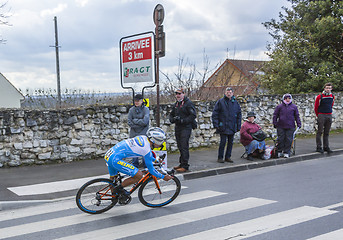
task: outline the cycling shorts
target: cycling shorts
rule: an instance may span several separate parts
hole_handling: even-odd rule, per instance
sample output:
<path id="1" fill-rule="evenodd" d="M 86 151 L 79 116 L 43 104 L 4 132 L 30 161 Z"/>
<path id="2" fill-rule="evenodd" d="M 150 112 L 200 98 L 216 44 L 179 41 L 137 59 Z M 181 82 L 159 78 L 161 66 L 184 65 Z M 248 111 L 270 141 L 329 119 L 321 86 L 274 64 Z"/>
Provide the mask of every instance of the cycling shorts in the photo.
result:
<path id="1" fill-rule="evenodd" d="M 114 176 L 117 175 L 118 171 L 132 177 L 136 175 L 139 170 L 139 169 L 132 165 L 124 161 L 120 158 L 116 158 L 116 157 L 114 154 L 110 156 L 108 160 L 106 160 L 107 163 L 110 176 Z"/>

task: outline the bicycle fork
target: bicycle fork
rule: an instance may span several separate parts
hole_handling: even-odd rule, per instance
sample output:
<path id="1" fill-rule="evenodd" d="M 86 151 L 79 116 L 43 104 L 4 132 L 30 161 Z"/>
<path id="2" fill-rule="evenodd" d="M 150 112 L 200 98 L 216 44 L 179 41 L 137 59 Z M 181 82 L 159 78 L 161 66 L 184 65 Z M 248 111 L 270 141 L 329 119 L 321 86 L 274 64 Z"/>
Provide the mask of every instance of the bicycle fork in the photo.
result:
<path id="1" fill-rule="evenodd" d="M 158 181 L 156 177 L 154 176 L 152 176 L 153 179 L 155 183 L 157 189 L 160 195 L 161 194 L 162 194 Z"/>

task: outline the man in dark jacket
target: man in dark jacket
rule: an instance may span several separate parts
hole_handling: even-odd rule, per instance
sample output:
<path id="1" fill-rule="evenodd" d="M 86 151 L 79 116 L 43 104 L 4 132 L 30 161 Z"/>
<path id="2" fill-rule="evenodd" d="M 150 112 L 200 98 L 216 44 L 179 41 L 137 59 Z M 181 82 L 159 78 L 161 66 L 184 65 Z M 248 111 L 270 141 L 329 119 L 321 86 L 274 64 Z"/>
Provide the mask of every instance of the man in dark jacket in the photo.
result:
<path id="1" fill-rule="evenodd" d="M 233 162 L 231 159 L 232 148 L 233 146 L 234 134 L 240 130 L 241 126 L 241 109 L 239 104 L 233 94 L 233 89 L 227 87 L 223 98 L 219 99 L 215 105 L 212 115 L 212 121 L 214 127 L 220 135 L 220 143 L 218 153 L 218 162 L 224 163 L 224 159 L 223 159 L 226 142 L 228 142 L 225 157 L 225 162 Z"/>
<path id="2" fill-rule="evenodd" d="M 179 161 L 180 165 L 173 167 L 176 171 L 181 173 L 189 170 L 189 141 L 192 130 L 193 125 L 196 117 L 196 111 L 194 106 L 192 102 L 186 97 L 183 89 L 182 88 L 175 91 L 177 101 L 174 105 L 170 115 L 169 119 L 171 123 L 175 123 L 175 135 L 177 143 L 178 148 L 180 153 Z"/>

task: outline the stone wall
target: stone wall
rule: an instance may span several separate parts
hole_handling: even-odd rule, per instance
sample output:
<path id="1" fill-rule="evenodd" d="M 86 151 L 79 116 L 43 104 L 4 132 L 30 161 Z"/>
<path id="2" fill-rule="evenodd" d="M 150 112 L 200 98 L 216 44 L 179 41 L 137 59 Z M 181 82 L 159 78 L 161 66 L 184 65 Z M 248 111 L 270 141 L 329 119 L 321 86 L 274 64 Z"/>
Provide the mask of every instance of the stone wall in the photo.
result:
<path id="1" fill-rule="evenodd" d="M 0 167 L 54 163 L 75 161 L 102 157 L 105 151 L 118 142 L 128 137 L 127 117 L 130 106 L 120 106 L 97 106 L 74 109 L 52 110 L 32 110 L 14 109 L 0 110 Z M 215 102 L 196 102 L 198 127 L 193 131 L 189 146 L 196 148 L 205 146 L 218 145 L 219 136 L 215 134 L 211 122 L 211 115 Z M 241 104 L 243 120 L 247 112 L 252 110 L 257 113 L 257 122 L 265 129 L 272 129 L 272 116 L 275 108 L 280 102 L 280 96 L 274 95 L 265 95 L 261 96 L 246 96 L 238 98 Z M 311 134 L 315 132 L 315 115 L 313 110 L 315 94 L 306 94 L 304 95 L 294 95 L 294 102 L 298 106 L 303 126 L 300 133 Z M 171 151 L 177 150 L 173 128 L 168 119 L 172 104 L 161 106 L 161 125 L 168 135 L 167 148 Z M 343 129 L 343 116 L 342 111 L 343 101 L 341 93 L 337 93 L 333 115 L 334 121 L 332 125 L 332 129 Z M 154 112 L 155 108 L 151 106 L 151 126 L 155 126 Z M 239 134 L 236 134 L 235 141 L 239 141 Z"/>

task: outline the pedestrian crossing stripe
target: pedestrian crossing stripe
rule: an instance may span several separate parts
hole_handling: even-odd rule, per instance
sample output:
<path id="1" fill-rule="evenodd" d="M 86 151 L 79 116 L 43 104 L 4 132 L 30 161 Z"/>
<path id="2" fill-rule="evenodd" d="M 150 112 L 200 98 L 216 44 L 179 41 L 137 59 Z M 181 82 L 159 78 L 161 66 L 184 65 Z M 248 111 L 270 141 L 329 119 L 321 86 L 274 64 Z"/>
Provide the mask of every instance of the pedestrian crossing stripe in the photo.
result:
<path id="1" fill-rule="evenodd" d="M 79 234 L 72 235 L 59 238 L 59 240 L 80 239 L 97 239 L 106 237 L 112 240 L 115 232 L 115 238 L 123 238 L 181 225 L 225 215 L 271 204 L 278 202 L 276 201 L 251 197 L 190 210 L 120 225 L 98 230 L 93 230 Z M 80 224 L 90 223 L 94 221 L 103 220 L 127 214 L 135 214 L 144 211 L 153 211 L 153 209 L 148 208 L 139 203 L 130 205 L 123 207 L 116 207 L 108 212 L 98 215 L 88 215 L 83 213 L 34 222 L 24 223 L 26 219 L 34 216 L 39 217 L 40 214 L 44 214 L 58 212 L 69 209 L 76 209 L 74 199 L 21 209 L 18 211 L 8 211 L 0 213 L 0 223 L 9 220 L 18 219 L 21 223 L 15 226 L 3 227 L 0 231 L 0 239 L 21 236 L 27 234 L 39 234 L 45 231 L 51 231 Z M 322 208 L 308 206 L 304 206 L 232 224 L 226 226 L 204 231 L 177 238 L 178 240 L 187 239 L 204 239 L 209 237 L 212 239 L 243 239 L 298 224 L 315 219 L 331 215 L 338 212 L 330 209 L 332 206 L 336 207 L 341 205 L 341 203 Z M 198 200 L 204 200 L 227 195 L 227 193 L 207 190 L 203 191 L 180 195 L 171 205 L 176 205 L 184 203 L 191 203 Z M 330 232 L 308 239 L 309 240 L 335 240 L 342 239 L 343 233 L 343 229 Z"/>
<path id="2" fill-rule="evenodd" d="M 95 178 L 107 178 L 109 177 L 108 173 L 107 175 L 96 176 L 84 178 L 75 179 L 62 181 L 58 181 L 39 184 L 35 184 L 16 187 L 11 187 L 7 189 L 11 191 L 17 195 L 20 196 L 34 195 L 45 194 L 60 192 L 71 190 L 74 190 L 79 188 L 85 183 L 88 181 L 92 180 Z"/>
<path id="3" fill-rule="evenodd" d="M 234 239 L 236 240 L 243 239 L 258 235 L 304 222 L 336 213 L 336 211 L 307 206 L 297 208 L 293 209 L 246 221 L 217 228 L 178 238 L 175 239 L 180 240 L 194 240 L 212 238 L 217 240 Z"/>
<path id="4" fill-rule="evenodd" d="M 177 213 L 145 220 L 112 227 L 104 229 L 87 232 L 62 238 L 58 240 L 91 239 L 99 239 L 99 237 L 104 238 L 112 239 L 115 233 L 115 238 L 123 238 L 139 234 L 142 234 L 149 231 L 153 231 L 170 227 L 189 223 L 195 221 L 206 219 L 222 215 L 241 211 L 265 205 L 277 202 L 276 201 L 254 198 L 247 198 L 243 199 L 210 206 Z M 136 230 L 133 233 L 132 229 Z"/>
<path id="5" fill-rule="evenodd" d="M 327 239 L 334 240 L 342 240 L 343 236 L 343 229 L 339 229 L 339 230 L 334 231 L 324 234 L 308 239 L 306 240 L 329 240 Z"/>
<path id="6" fill-rule="evenodd" d="M 122 215 L 134 213 L 153 209 L 144 206 L 140 203 L 137 203 L 123 207 L 114 207 L 114 209 L 100 215 L 93 215 L 91 216 L 84 213 L 65 217 L 56 218 L 48 220 L 44 220 L 44 222 L 36 222 L 18 225 L 5 228 L 2 228 L 0 232 L 0 239 L 12 237 L 48 230 L 69 226 L 71 225 L 85 223 L 100 220 Z M 22 209 L 16 213 L 11 211 L 6 214 L 0 214 L 0 221 L 3 221 L 18 218 L 28 217 L 40 214 L 57 212 L 63 209 L 55 209 L 49 204 L 46 206 L 33 207 L 26 209 Z M 219 192 L 208 190 L 181 195 L 173 202 L 170 205 L 180 204 L 190 202 L 226 195 L 228 194 L 226 193 Z M 66 203 L 69 208 L 71 203 Z M 59 205 L 65 205 L 65 203 L 59 203 Z M 74 200 L 73 204 L 76 209 L 76 207 Z"/>

